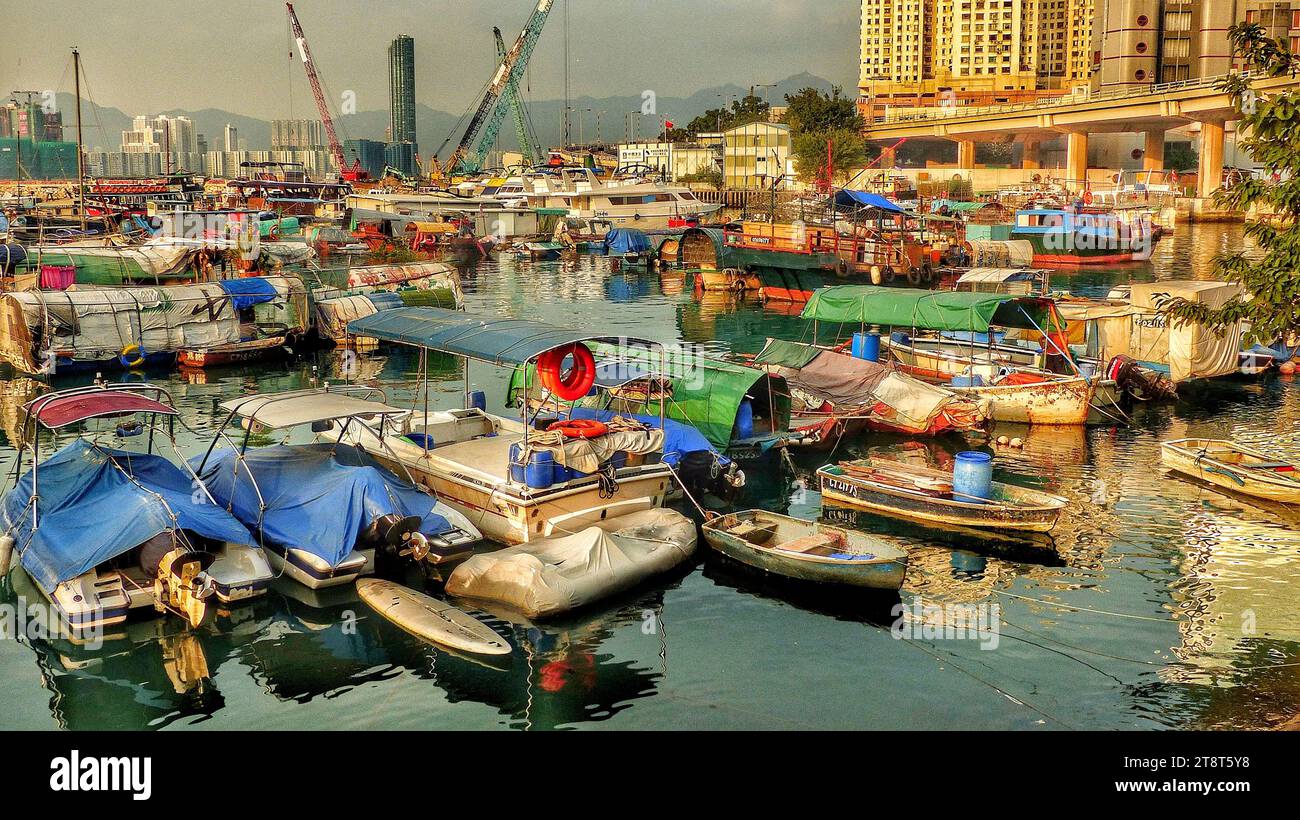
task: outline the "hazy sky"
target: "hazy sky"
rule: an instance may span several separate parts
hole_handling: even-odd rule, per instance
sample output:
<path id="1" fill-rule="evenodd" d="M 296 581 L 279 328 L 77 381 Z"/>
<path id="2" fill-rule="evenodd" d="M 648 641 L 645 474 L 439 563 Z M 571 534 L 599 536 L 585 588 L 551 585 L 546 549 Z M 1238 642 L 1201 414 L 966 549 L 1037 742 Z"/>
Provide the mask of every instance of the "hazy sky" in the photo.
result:
<path id="1" fill-rule="evenodd" d="M 0 0 L 5 46 L 0 51 L 0 94 L 19 89 L 72 91 L 70 47 L 79 46 L 92 99 L 134 114 L 177 108 L 219 108 L 267 119 L 314 113 L 300 62 L 289 62 L 289 30 L 283 2 L 271 0 L 80 0 Z M 854 0 L 557 0 L 530 65 L 530 98 L 563 98 L 564 20 L 568 3 L 570 80 L 573 96 L 605 96 L 653 91 L 675 97 L 712 85 L 772 82 L 806 70 L 852 89 L 856 82 L 859 3 Z M 536 0 L 369 0 L 301 0 L 294 5 L 335 106 L 345 90 L 355 91 L 359 111 L 387 108 L 386 47 L 393 36 L 405 32 L 416 40 L 417 102 L 459 114 L 476 98 L 496 63 L 491 28 L 499 25 L 509 46 L 534 6 Z"/>

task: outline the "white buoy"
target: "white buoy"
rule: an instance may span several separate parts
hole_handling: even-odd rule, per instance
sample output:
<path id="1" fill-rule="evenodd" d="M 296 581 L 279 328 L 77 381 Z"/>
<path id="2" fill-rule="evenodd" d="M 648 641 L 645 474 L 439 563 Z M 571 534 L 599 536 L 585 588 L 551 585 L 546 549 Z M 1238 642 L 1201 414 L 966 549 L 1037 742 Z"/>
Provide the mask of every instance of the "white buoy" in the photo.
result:
<path id="1" fill-rule="evenodd" d="M 1019 437 L 1010 439 L 1010 446 L 1015 448 L 1019 448 L 1023 447 L 1023 441 Z"/>
<path id="2" fill-rule="evenodd" d="M 996 441 L 998 445 L 1006 446 L 1010 441 L 1007 436 L 1003 435 L 997 437 Z"/>
<path id="3" fill-rule="evenodd" d="M 5 577 L 9 572 L 15 540 L 9 533 L 0 536 L 0 578 Z"/>

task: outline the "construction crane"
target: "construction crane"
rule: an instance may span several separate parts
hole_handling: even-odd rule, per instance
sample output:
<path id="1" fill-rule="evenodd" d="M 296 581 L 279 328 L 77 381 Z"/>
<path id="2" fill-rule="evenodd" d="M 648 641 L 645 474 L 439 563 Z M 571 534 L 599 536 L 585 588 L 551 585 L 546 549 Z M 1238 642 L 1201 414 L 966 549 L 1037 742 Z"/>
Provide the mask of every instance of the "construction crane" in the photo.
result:
<path id="1" fill-rule="evenodd" d="M 481 169 L 488 150 L 495 140 L 502 117 L 495 114 L 502 96 L 511 82 L 517 87 L 555 0 L 538 0 L 537 5 L 512 47 L 505 53 L 459 143 L 447 160 L 440 166 L 433 162 L 433 177 L 441 176 L 444 168 L 453 173 L 474 173 Z M 439 154 L 451 137 L 439 149 Z"/>
<path id="2" fill-rule="evenodd" d="M 341 174 L 342 179 L 349 182 L 368 181 L 368 175 L 362 168 L 358 159 L 352 166 L 346 165 L 343 149 L 337 135 L 333 119 L 320 82 L 310 50 L 292 3 L 285 3 L 291 28 L 327 137 L 330 153 Z"/>
<path id="3" fill-rule="evenodd" d="M 519 86 L 513 78 L 507 81 L 506 100 L 514 115 L 517 141 L 525 166 L 538 164 L 540 156 L 540 147 L 531 131 Z M 506 55 L 505 45 L 499 28 L 494 27 L 493 31 L 499 59 L 504 59 Z M 500 119 L 504 114 L 504 108 L 499 105 L 494 113 L 494 119 Z M 489 130 L 496 131 L 489 123 Z"/>

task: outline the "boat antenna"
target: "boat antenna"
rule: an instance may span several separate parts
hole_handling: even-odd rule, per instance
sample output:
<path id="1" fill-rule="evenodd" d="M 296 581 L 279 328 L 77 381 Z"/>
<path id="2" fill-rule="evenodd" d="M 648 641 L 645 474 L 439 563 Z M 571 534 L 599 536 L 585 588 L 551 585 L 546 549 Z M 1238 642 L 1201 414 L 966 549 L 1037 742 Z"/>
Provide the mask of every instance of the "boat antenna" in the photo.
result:
<path id="1" fill-rule="evenodd" d="M 74 46 L 72 50 L 74 65 L 74 88 L 76 100 L 77 128 L 77 162 L 78 184 L 78 208 L 80 216 L 80 225 L 82 232 L 86 230 L 87 225 L 86 221 L 84 175 L 84 159 L 80 81 L 81 71 L 79 50 Z"/>

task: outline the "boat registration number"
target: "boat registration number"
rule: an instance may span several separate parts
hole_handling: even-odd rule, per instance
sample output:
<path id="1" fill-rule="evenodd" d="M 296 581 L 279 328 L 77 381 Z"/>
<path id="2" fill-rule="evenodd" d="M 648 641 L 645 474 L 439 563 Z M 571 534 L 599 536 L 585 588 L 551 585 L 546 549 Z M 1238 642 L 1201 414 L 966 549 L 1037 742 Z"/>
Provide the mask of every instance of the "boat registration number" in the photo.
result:
<path id="1" fill-rule="evenodd" d="M 824 488 L 845 495 L 856 498 L 857 496 L 857 487 L 854 485 L 839 479 L 827 476 L 823 478 Z"/>

